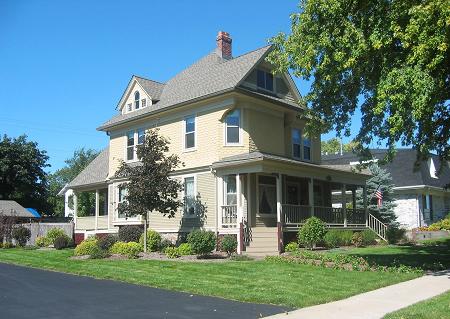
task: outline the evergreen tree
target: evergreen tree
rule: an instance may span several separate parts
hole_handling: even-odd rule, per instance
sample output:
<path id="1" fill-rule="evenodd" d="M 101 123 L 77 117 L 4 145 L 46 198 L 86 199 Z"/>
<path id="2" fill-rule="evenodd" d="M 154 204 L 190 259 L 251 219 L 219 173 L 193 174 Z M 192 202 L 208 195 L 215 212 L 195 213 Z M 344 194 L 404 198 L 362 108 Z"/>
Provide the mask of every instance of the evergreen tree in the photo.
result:
<path id="1" fill-rule="evenodd" d="M 372 175 L 372 177 L 366 182 L 367 190 L 367 196 L 368 212 L 376 217 L 386 224 L 391 225 L 396 223 L 396 217 L 394 211 L 395 206 L 393 195 L 393 187 L 395 186 L 392 182 L 392 178 L 389 172 L 382 168 L 376 163 L 371 163 L 368 168 Z M 378 189 L 382 194 L 382 205 L 378 208 L 378 201 L 375 193 Z M 358 206 L 362 207 L 363 203 L 362 194 L 359 194 L 357 200 Z"/>

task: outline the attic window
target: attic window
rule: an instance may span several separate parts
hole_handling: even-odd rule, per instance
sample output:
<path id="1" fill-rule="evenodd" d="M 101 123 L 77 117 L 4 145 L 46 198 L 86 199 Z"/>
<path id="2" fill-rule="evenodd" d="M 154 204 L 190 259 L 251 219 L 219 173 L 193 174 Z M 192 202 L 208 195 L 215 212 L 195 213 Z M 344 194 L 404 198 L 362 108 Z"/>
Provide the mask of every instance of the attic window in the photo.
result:
<path id="1" fill-rule="evenodd" d="M 141 103 L 142 107 L 142 108 L 146 107 L 146 99 L 144 99 L 146 98 L 142 99 Z"/>
<path id="2" fill-rule="evenodd" d="M 139 109 L 140 105 L 140 95 L 139 91 L 137 91 L 134 93 L 135 101 L 135 109 Z"/>
<path id="3" fill-rule="evenodd" d="M 127 106 L 127 111 L 130 112 L 132 111 L 132 105 L 130 102 Z"/>
<path id="4" fill-rule="evenodd" d="M 261 88 L 269 91 L 273 91 L 273 75 L 272 73 L 261 70 L 257 70 L 257 84 L 258 88 Z"/>

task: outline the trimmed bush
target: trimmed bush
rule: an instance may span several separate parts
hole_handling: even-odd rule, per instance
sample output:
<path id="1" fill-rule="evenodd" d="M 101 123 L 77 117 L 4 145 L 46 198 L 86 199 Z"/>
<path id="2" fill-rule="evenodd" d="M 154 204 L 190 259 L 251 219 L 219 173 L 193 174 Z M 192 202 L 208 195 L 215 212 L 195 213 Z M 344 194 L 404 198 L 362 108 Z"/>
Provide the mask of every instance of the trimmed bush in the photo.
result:
<path id="1" fill-rule="evenodd" d="M 31 235 L 31 230 L 23 226 L 17 226 L 19 227 L 15 227 L 12 232 L 12 237 L 16 240 L 18 245 L 21 247 L 25 246 L 27 242 L 30 239 Z"/>
<path id="2" fill-rule="evenodd" d="M 165 250 L 165 255 L 169 258 L 179 258 L 181 255 L 178 249 L 179 248 L 173 247 L 167 247 Z"/>
<path id="3" fill-rule="evenodd" d="M 306 220 L 304 225 L 300 228 L 298 234 L 298 238 L 299 244 L 303 245 L 306 247 L 311 249 L 316 247 L 317 243 L 322 242 L 326 233 L 326 226 L 323 221 L 316 217 L 311 217 Z"/>
<path id="4" fill-rule="evenodd" d="M 149 229 L 147 232 L 147 250 L 153 252 L 158 250 L 160 246 L 161 242 L 161 236 L 158 232 Z M 143 247 L 144 243 L 144 234 L 143 232 L 139 239 L 139 242 Z"/>
<path id="5" fill-rule="evenodd" d="M 231 257 L 232 253 L 236 252 L 238 243 L 237 242 L 236 237 L 232 235 L 225 235 L 222 240 L 221 243 L 221 251 L 226 252 L 229 257 L 230 255 Z"/>
<path id="6" fill-rule="evenodd" d="M 126 256 L 129 258 L 137 258 L 138 254 L 143 251 L 143 247 L 141 244 L 134 242 L 123 242 L 119 241 L 114 244 L 110 249 L 110 253 L 114 254 L 118 254 Z"/>
<path id="7" fill-rule="evenodd" d="M 367 229 L 361 232 L 361 233 L 363 240 L 363 245 L 366 246 L 375 244 L 376 242 L 377 235 L 371 230 L 369 229 Z"/>
<path id="8" fill-rule="evenodd" d="M 405 237 L 406 230 L 395 226 L 389 226 L 386 233 L 387 240 L 389 244 L 395 244 L 397 243 Z"/>
<path id="9" fill-rule="evenodd" d="M 363 237 L 361 233 L 362 232 L 355 232 L 352 237 L 352 244 L 356 247 L 362 247 L 363 245 Z"/>
<path id="10" fill-rule="evenodd" d="M 188 243 L 183 243 L 177 248 L 179 253 L 181 256 L 194 255 L 194 252 L 190 244 Z"/>
<path id="11" fill-rule="evenodd" d="M 46 236 L 50 243 L 50 245 L 54 245 L 55 239 L 61 236 L 67 236 L 63 229 L 59 228 L 53 228 L 48 231 Z"/>
<path id="12" fill-rule="evenodd" d="M 83 241 L 78 245 L 76 247 L 74 252 L 75 256 L 77 256 L 90 255 L 90 256 L 98 254 L 101 249 L 99 248 L 97 239 L 93 237 L 91 237 Z"/>
<path id="13" fill-rule="evenodd" d="M 99 237 L 97 240 L 99 248 L 104 251 L 108 251 L 118 240 L 118 235 L 108 234 L 105 236 Z"/>
<path id="14" fill-rule="evenodd" d="M 215 234 L 211 231 L 199 230 L 195 230 L 188 235 L 188 242 L 191 246 L 195 254 L 200 255 L 206 255 L 211 253 L 214 249 L 216 245 L 216 238 Z"/>
<path id="15" fill-rule="evenodd" d="M 68 247 L 69 243 L 69 239 L 67 235 L 57 237 L 54 241 L 54 248 L 58 250 Z"/>
<path id="16" fill-rule="evenodd" d="M 119 228 L 118 237 L 119 235 L 119 240 L 123 242 L 134 242 L 138 243 L 140 238 L 143 233 L 143 229 L 141 226 L 133 225 L 127 225 Z"/>
<path id="17" fill-rule="evenodd" d="M 294 242 L 292 242 L 288 243 L 285 247 L 285 252 L 295 252 L 299 250 L 299 246 L 298 243 Z"/>
<path id="18" fill-rule="evenodd" d="M 163 239 L 160 243 L 159 248 L 158 246 L 158 250 L 161 252 L 164 252 L 167 247 L 172 247 L 176 246 L 172 243 L 173 242 L 167 239 Z"/>

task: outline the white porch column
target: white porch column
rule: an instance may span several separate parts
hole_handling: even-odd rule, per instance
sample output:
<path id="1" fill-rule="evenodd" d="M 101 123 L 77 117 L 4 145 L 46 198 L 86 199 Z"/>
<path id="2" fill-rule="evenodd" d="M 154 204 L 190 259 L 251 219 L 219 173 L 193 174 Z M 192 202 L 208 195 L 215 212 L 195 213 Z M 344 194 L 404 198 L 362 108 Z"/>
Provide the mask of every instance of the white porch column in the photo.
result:
<path id="1" fill-rule="evenodd" d="M 342 204 L 342 209 L 344 221 L 344 227 L 347 227 L 347 217 L 346 200 L 346 184 L 342 184 L 341 190 L 342 200 L 341 198 Z"/>
<path id="2" fill-rule="evenodd" d="M 315 179 L 311 178 L 308 184 L 308 191 L 309 199 L 308 199 L 311 211 L 311 216 L 314 216 L 314 180 Z"/>
<path id="3" fill-rule="evenodd" d="M 366 227 L 368 227 L 368 217 L 367 200 L 367 187 L 365 184 L 363 187 L 363 206 L 365 214 Z"/>
<path id="4" fill-rule="evenodd" d="M 76 229 L 77 215 L 77 209 L 78 203 L 77 194 L 74 190 L 73 195 L 73 218 L 75 227 Z"/>
<path id="5" fill-rule="evenodd" d="M 251 195 L 252 197 L 251 190 L 251 184 L 250 179 L 251 181 L 251 176 L 249 172 L 246 177 L 247 179 L 246 188 L 247 186 L 247 221 L 248 227 L 251 227 L 252 215 L 251 208 Z"/>
<path id="6" fill-rule="evenodd" d="M 243 234 L 242 233 L 242 224 L 243 220 L 242 206 L 241 201 L 242 203 L 242 196 L 241 183 L 240 174 L 236 174 L 236 197 L 237 221 L 237 225 L 236 225 L 238 229 L 237 242 L 238 242 L 237 253 L 240 254 L 242 253 L 242 246 L 243 248 L 242 238 Z"/>
<path id="7" fill-rule="evenodd" d="M 96 189 L 95 198 L 95 229 L 97 232 L 98 228 L 98 224 L 99 210 L 99 191 L 100 190 Z"/>
<path id="8" fill-rule="evenodd" d="M 281 176 L 279 173 L 276 178 L 276 192 L 277 210 L 277 223 L 281 223 L 282 205 L 281 201 L 282 197 L 282 185 Z"/>
<path id="9" fill-rule="evenodd" d="M 224 185 L 223 178 L 222 176 L 218 176 L 216 177 L 217 181 L 217 190 L 218 194 L 217 199 L 217 216 L 218 222 L 217 224 L 219 229 L 223 228 L 222 223 L 223 219 L 222 221 L 223 214 L 222 207 L 224 204 Z"/>

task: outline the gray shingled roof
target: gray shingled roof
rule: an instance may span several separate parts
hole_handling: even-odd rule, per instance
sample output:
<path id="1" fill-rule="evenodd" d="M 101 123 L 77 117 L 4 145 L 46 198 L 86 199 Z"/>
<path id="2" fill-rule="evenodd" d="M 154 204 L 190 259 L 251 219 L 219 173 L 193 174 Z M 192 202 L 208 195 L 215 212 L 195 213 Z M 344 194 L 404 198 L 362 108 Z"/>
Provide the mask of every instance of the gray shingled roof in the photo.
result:
<path id="1" fill-rule="evenodd" d="M 270 154 L 256 151 L 256 152 L 244 153 L 223 158 L 223 159 L 212 164 L 212 168 L 217 168 L 224 167 L 235 164 L 248 161 L 255 160 L 271 160 L 300 165 L 309 167 L 320 168 L 337 171 L 357 174 L 364 175 L 370 175 L 367 171 L 355 172 L 353 168 L 349 165 L 327 165 L 321 164 L 321 165 L 300 161 L 285 157 L 277 155 Z"/>
<path id="2" fill-rule="evenodd" d="M 143 88 L 147 93 L 152 98 L 154 102 L 160 100 L 160 97 L 164 88 L 165 84 L 151 80 L 147 79 L 137 76 L 135 76 L 137 81 Z"/>
<path id="3" fill-rule="evenodd" d="M 109 147 L 107 147 L 82 171 L 68 184 L 67 188 L 74 188 L 96 184 L 103 183 L 105 182 L 109 172 Z"/>
<path id="4" fill-rule="evenodd" d="M 395 157 L 391 163 L 387 163 L 382 167 L 388 171 L 391 175 L 394 183 L 396 187 L 402 187 L 420 185 L 424 185 L 438 187 L 443 187 L 450 182 L 450 169 L 448 164 L 444 163 L 442 170 L 438 175 L 438 179 L 430 177 L 430 171 L 427 162 L 423 161 L 418 169 L 414 169 L 416 158 L 416 151 L 412 149 L 398 149 Z M 342 155 L 337 154 L 329 155 L 322 155 L 322 162 L 332 165 L 348 164 L 359 160 L 356 154 L 350 153 L 345 153 Z M 373 157 L 377 159 L 382 159 L 385 155 L 387 151 L 384 149 L 372 149 L 371 152 Z M 431 155 L 434 161 L 436 169 L 439 169 L 440 163 L 438 156 L 434 155 Z"/>
<path id="5" fill-rule="evenodd" d="M 20 217 L 35 218 L 35 217 L 32 213 L 22 206 L 15 201 L 13 200 L 0 200 L 0 214 L 2 214 L 5 216 L 13 216 Z"/>
<path id="6" fill-rule="evenodd" d="M 224 59 L 218 55 L 216 50 L 215 50 L 181 72 L 164 84 L 160 96 L 160 101 L 152 105 L 131 113 L 119 114 L 115 116 L 100 126 L 97 130 L 104 130 L 114 125 L 121 123 L 153 113 L 163 109 L 196 99 L 228 91 L 236 88 L 239 84 L 248 74 L 258 62 L 264 58 L 270 49 L 270 46 L 266 46 L 231 59 Z"/>

